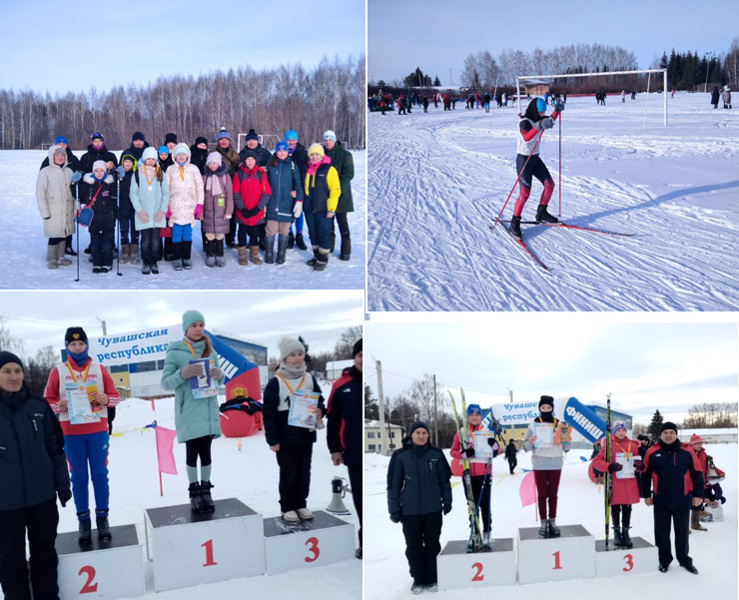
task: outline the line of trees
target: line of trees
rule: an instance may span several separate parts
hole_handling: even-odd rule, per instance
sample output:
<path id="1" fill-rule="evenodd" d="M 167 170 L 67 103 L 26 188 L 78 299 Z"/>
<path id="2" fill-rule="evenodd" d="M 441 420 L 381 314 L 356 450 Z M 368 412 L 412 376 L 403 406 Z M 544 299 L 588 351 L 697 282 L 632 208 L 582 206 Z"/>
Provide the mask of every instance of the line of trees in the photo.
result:
<path id="1" fill-rule="evenodd" d="M 319 140 L 323 130 L 333 129 L 341 141 L 351 148 L 365 148 L 365 60 L 363 56 L 358 59 L 323 58 L 313 70 L 306 70 L 299 64 L 290 64 L 257 71 L 247 65 L 226 72 L 218 71 L 196 77 L 179 75 L 161 78 L 145 86 L 119 86 L 105 93 L 94 89 L 53 96 L 30 90 L 19 91 L 0 89 L 0 149 L 29 149 L 54 140 L 57 135 L 66 135 L 73 149 L 82 149 L 89 144 L 91 134 L 98 131 L 104 134 L 108 148 L 128 148 L 133 131 L 143 131 L 151 144 L 161 144 L 167 132 L 177 133 L 180 140 L 192 142 L 201 134 L 213 142 L 220 127 L 226 127 L 233 135 L 254 128 L 258 133 L 282 136 L 287 129 L 295 129 L 302 139 L 309 142 Z"/>
<path id="2" fill-rule="evenodd" d="M 326 371 L 332 361 L 349 360 L 353 358 L 352 353 L 354 344 L 362 337 L 362 326 L 354 326 L 348 328 L 342 332 L 334 347 L 333 351 L 325 351 L 318 353 L 311 353 L 309 345 L 307 341 L 301 337 L 298 339 L 306 346 L 306 362 L 309 370 L 319 373 L 326 373 Z M 269 359 L 268 367 L 268 371 L 273 372 L 279 367 L 279 357 L 273 357 Z"/>
<path id="3" fill-rule="evenodd" d="M 711 56 L 710 61 L 705 54 L 701 59 L 697 52 L 678 53 L 673 48 L 668 59 L 666 51 L 659 62 L 658 68 L 667 69 L 668 86 L 673 89 L 693 90 L 697 88 L 702 91 L 707 83 L 724 85 L 729 79 L 729 74 L 724 67 L 732 60 L 735 66 L 739 55 L 739 38 L 734 42 L 733 50 L 724 60 L 724 66 L 718 56 Z"/>
<path id="4" fill-rule="evenodd" d="M 440 86 L 441 84 L 438 75 L 432 80 L 431 76 L 423 73 L 419 67 L 403 79 L 403 84 L 408 87 L 420 86 L 421 87 Z M 386 84 L 381 81 L 380 87 Z"/>

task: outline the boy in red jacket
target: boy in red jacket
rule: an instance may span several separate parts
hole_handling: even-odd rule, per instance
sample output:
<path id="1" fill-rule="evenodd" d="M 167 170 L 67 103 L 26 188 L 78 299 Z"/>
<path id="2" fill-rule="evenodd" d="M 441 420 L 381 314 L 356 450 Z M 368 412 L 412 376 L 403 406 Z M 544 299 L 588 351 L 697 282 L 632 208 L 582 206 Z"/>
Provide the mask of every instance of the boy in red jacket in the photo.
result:
<path id="1" fill-rule="evenodd" d="M 233 199 L 235 206 L 234 215 L 239 226 L 238 231 L 238 247 L 239 265 L 248 266 L 248 260 L 246 254 L 246 239 L 248 233 L 249 241 L 250 260 L 257 265 L 262 264 L 259 254 L 259 225 L 265 222 L 265 208 L 269 202 L 272 192 L 266 173 L 263 168 L 257 166 L 257 154 L 252 150 L 245 150 L 244 155 L 244 165 L 236 173 L 233 178 Z"/>

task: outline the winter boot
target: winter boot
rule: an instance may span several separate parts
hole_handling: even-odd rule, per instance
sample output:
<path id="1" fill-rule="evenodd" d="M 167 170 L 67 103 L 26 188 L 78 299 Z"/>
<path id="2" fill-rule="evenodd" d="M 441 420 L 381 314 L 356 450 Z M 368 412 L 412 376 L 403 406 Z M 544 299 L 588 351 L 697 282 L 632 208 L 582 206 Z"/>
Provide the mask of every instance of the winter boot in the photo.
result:
<path id="1" fill-rule="evenodd" d="M 139 245 L 133 242 L 130 246 L 130 263 L 136 266 L 139 262 Z"/>
<path id="2" fill-rule="evenodd" d="M 174 260 L 174 256 L 173 243 L 170 236 L 169 238 L 164 238 L 164 244 L 163 257 L 165 261 L 169 262 Z"/>
<path id="3" fill-rule="evenodd" d="M 66 241 L 65 248 L 65 254 L 71 256 L 77 256 L 77 252 L 73 249 L 72 244 L 71 236 L 69 236 Z"/>
<path id="4" fill-rule="evenodd" d="M 295 245 L 301 250 L 307 250 L 307 246 L 305 243 L 302 233 L 297 233 L 295 236 Z"/>
<path id="5" fill-rule="evenodd" d="M 627 526 L 622 526 L 622 538 L 623 546 L 628 549 L 633 548 L 633 543 L 629 535 L 628 530 L 631 528 Z"/>
<path id="6" fill-rule="evenodd" d="M 79 529 L 78 540 L 79 544 L 84 545 L 88 545 L 91 541 L 91 521 L 89 511 L 88 511 L 85 518 L 79 521 Z"/>
<path id="7" fill-rule="evenodd" d="M 316 264 L 318 259 L 319 251 L 319 246 L 315 245 L 312 247 L 314 255 L 313 258 L 309 259 L 306 263 L 309 267 L 314 267 Z"/>
<path id="8" fill-rule="evenodd" d="M 192 241 L 186 241 L 182 243 L 182 265 L 184 269 L 188 270 L 192 269 L 191 251 L 192 247 Z"/>
<path id="9" fill-rule="evenodd" d="M 535 219 L 537 223 L 545 222 L 548 223 L 557 223 L 558 219 L 552 215 L 547 212 L 547 206 L 540 204 L 538 207 L 536 217 Z"/>
<path id="10" fill-rule="evenodd" d="M 215 248 L 216 264 L 219 267 L 224 267 L 226 263 L 224 255 L 224 239 L 214 239 Z"/>
<path id="11" fill-rule="evenodd" d="M 285 262 L 286 254 L 286 249 L 289 248 L 289 236 L 281 235 L 278 238 L 278 249 L 276 261 L 277 264 L 282 264 Z"/>
<path id="12" fill-rule="evenodd" d="M 412 583 L 411 591 L 414 595 L 422 593 L 424 591 L 425 587 L 424 585 L 415 581 L 414 581 L 413 585 Z"/>
<path id="13" fill-rule="evenodd" d="M 126 264 L 129 262 L 130 258 L 130 244 L 123 244 L 121 248 L 121 252 L 120 261 L 121 264 Z"/>
<path id="14" fill-rule="evenodd" d="M 249 246 L 250 255 L 250 259 L 253 264 L 257 265 L 261 265 L 263 262 L 259 256 L 260 245 L 255 246 Z"/>
<path id="15" fill-rule="evenodd" d="M 287 247 L 288 249 L 292 249 L 294 247 L 295 243 L 295 237 L 292 231 L 290 231 L 289 234 L 288 239 L 288 243 Z"/>
<path id="16" fill-rule="evenodd" d="M 57 249 L 58 265 L 61 266 L 68 266 L 72 264 L 72 260 L 65 258 L 65 246 L 63 241 L 57 245 Z"/>
<path id="17" fill-rule="evenodd" d="M 342 238 L 341 243 L 341 247 L 339 259 L 343 261 L 349 261 L 351 254 L 351 240 L 348 238 Z"/>
<path id="18" fill-rule="evenodd" d="M 329 251 L 322 249 L 320 249 L 317 258 L 316 262 L 314 266 L 314 271 L 323 271 L 327 267 L 329 258 Z"/>
<path id="19" fill-rule="evenodd" d="M 265 236 L 265 258 L 264 262 L 268 264 L 274 264 L 274 248 L 275 236 Z"/>
<path id="20" fill-rule="evenodd" d="M 613 537 L 614 548 L 623 548 L 624 544 L 621 527 L 617 526 L 613 526 L 614 538 Z"/>
<path id="21" fill-rule="evenodd" d="M 554 518 L 548 520 L 548 530 L 549 534 L 548 537 L 559 537 L 561 532 L 559 527 L 556 526 L 556 523 Z"/>
<path id="22" fill-rule="evenodd" d="M 200 489 L 204 512 L 213 512 L 215 509 L 215 505 L 210 492 L 210 489 L 214 487 L 209 481 L 201 481 Z"/>
<path id="23" fill-rule="evenodd" d="M 215 247 L 215 240 L 206 240 L 205 244 L 206 246 L 206 265 L 211 268 L 216 266 Z"/>
<path id="24" fill-rule="evenodd" d="M 691 510 L 691 523 L 690 528 L 694 530 L 703 531 L 707 531 L 707 528 L 703 527 L 699 522 L 700 512 L 699 510 Z"/>
<path id="25" fill-rule="evenodd" d="M 96 519 L 96 524 L 98 532 L 98 540 L 102 543 L 108 543 L 112 540 L 112 536 L 107 516 L 98 516 Z"/>
<path id="26" fill-rule="evenodd" d="M 355 554 L 355 558 L 362 560 L 362 547 L 360 547 L 356 549 Z"/>
<path id="27" fill-rule="evenodd" d="M 246 248 L 245 246 L 243 247 L 239 247 L 237 248 L 238 252 L 238 259 L 239 265 L 244 266 L 248 266 L 248 260 L 246 252 Z"/>
<path id="28" fill-rule="evenodd" d="M 542 539 L 548 538 L 549 536 L 548 519 L 542 519 L 537 533 L 539 538 Z"/>
<path id="29" fill-rule="evenodd" d="M 142 270 L 142 274 L 147 275 L 151 273 L 151 268 L 149 263 L 150 262 L 145 260 L 143 261 Z"/>
<path id="30" fill-rule="evenodd" d="M 335 249 L 335 246 L 336 236 L 333 232 L 330 237 L 330 253 L 333 253 Z"/>
<path id="31" fill-rule="evenodd" d="M 47 255 L 46 262 L 47 268 L 53 270 L 57 269 L 59 265 L 58 260 L 58 250 L 56 245 L 47 245 Z"/>
<path id="32" fill-rule="evenodd" d="M 156 260 L 151 260 L 150 263 L 150 269 L 152 274 L 159 274 L 159 272 L 158 265 Z"/>
<path id="33" fill-rule="evenodd" d="M 191 509 L 193 513 L 199 514 L 204 512 L 204 507 L 205 507 L 203 498 L 201 495 L 201 487 L 199 482 L 195 482 L 189 484 L 189 490 L 191 505 Z"/>
<path id="34" fill-rule="evenodd" d="M 490 531 L 485 531 L 483 534 L 483 548 L 487 550 L 491 550 L 492 548 L 491 534 Z"/>
<path id="35" fill-rule="evenodd" d="M 179 243 L 172 243 L 172 259 L 173 267 L 175 271 L 181 271 L 183 268 L 182 256 L 183 252 L 182 243 L 178 242 Z M 166 253 L 165 255 L 165 261 L 166 259 Z"/>
<path id="36" fill-rule="evenodd" d="M 514 216 L 511 220 L 510 225 L 510 231 L 512 235 L 520 239 L 522 236 L 520 226 L 521 217 Z"/>

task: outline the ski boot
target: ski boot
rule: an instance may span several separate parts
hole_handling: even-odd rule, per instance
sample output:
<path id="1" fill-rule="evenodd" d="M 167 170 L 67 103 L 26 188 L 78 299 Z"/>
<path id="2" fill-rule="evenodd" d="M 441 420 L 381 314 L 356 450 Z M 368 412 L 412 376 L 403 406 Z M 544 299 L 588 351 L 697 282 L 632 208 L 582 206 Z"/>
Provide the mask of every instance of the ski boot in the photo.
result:
<path id="1" fill-rule="evenodd" d="M 628 549 L 633 548 L 633 543 L 629 535 L 628 530 L 631 528 L 627 526 L 622 526 L 622 536 L 623 546 Z"/>
<path id="2" fill-rule="evenodd" d="M 557 223 L 559 222 L 557 218 L 547 212 L 547 205 L 541 205 L 541 203 L 538 207 L 535 219 L 537 223 L 545 222 L 546 223 Z"/>
<path id="3" fill-rule="evenodd" d="M 96 516 L 96 524 L 98 532 L 98 539 L 100 543 L 108 543 L 112 540 L 112 536 L 107 516 Z"/>
<path id="4" fill-rule="evenodd" d="M 78 540 L 79 544 L 84 545 L 88 545 L 91 541 L 91 521 L 89 511 L 82 515 L 78 515 L 78 517 L 84 517 L 79 520 L 79 530 Z"/>
<path id="5" fill-rule="evenodd" d="M 538 530 L 538 537 L 541 539 L 545 539 L 549 537 L 549 533 L 548 520 L 542 518 L 540 526 Z"/>
<path id="6" fill-rule="evenodd" d="M 622 548 L 625 546 L 622 534 L 622 529 L 618 526 L 613 526 L 614 537 L 613 542 L 615 548 Z"/>
<path id="7" fill-rule="evenodd" d="M 483 535 L 483 542 L 482 546 L 484 550 L 492 550 L 492 546 L 491 535 L 490 531 L 485 531 Z"/>
<path id="8" fill-rule="evenodd" d="M 510 231 L 513 236 L 521 239 L 522 236 L 520 226 L 521 216 L 517 217 L 513 216 L 511 220 L 510 227 Z"/>
<path id="9" fill-rule="evenodd" d="M 189 484 L 189 491 L 191 504 L 191 508 L 193 513 L 199 514 L 204 512 L 204 503 L 203 499 L 201 495 L 201 488 L 199 482 L 195 482 Z"/>
<path id="10" fill-rule="evenodd" d="M 548 537 L 559 537 L 561 532 L 559 527 L 556 526 L 555 518 L 548 519 Z"/>
<path id="11" fill-rule="evenodd" d="M 209 481 L 201 481 L 200 490 L 200 496 L 202 500 L 204 512 L 214 512 L 215 508 L 215 505 L 210 492 L 210 489 L 214 487 Z"/>

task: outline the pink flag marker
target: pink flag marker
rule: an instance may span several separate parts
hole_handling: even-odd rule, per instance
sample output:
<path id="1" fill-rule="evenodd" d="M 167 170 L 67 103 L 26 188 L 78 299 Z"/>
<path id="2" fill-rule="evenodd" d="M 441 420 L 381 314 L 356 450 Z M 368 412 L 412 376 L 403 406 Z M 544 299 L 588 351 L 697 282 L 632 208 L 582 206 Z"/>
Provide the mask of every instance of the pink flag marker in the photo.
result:
<path id="1" fill-rule="evenodd" d="M 177 474 L 177 470 L 173 450 L 173 442 L 176 435 L 176 431 L 159 426 L 156 426 L 155 430 L 156 436 L 156 442 L 159 473 Z"/>
<path id="2" fill-rule="evenodd" d="M 524 477 L 520 485 L 519 492 L 522 504 L 524 507 L 536 503 L 536 491 L 534 475 L 534 471 L 529 471 Z"/>

